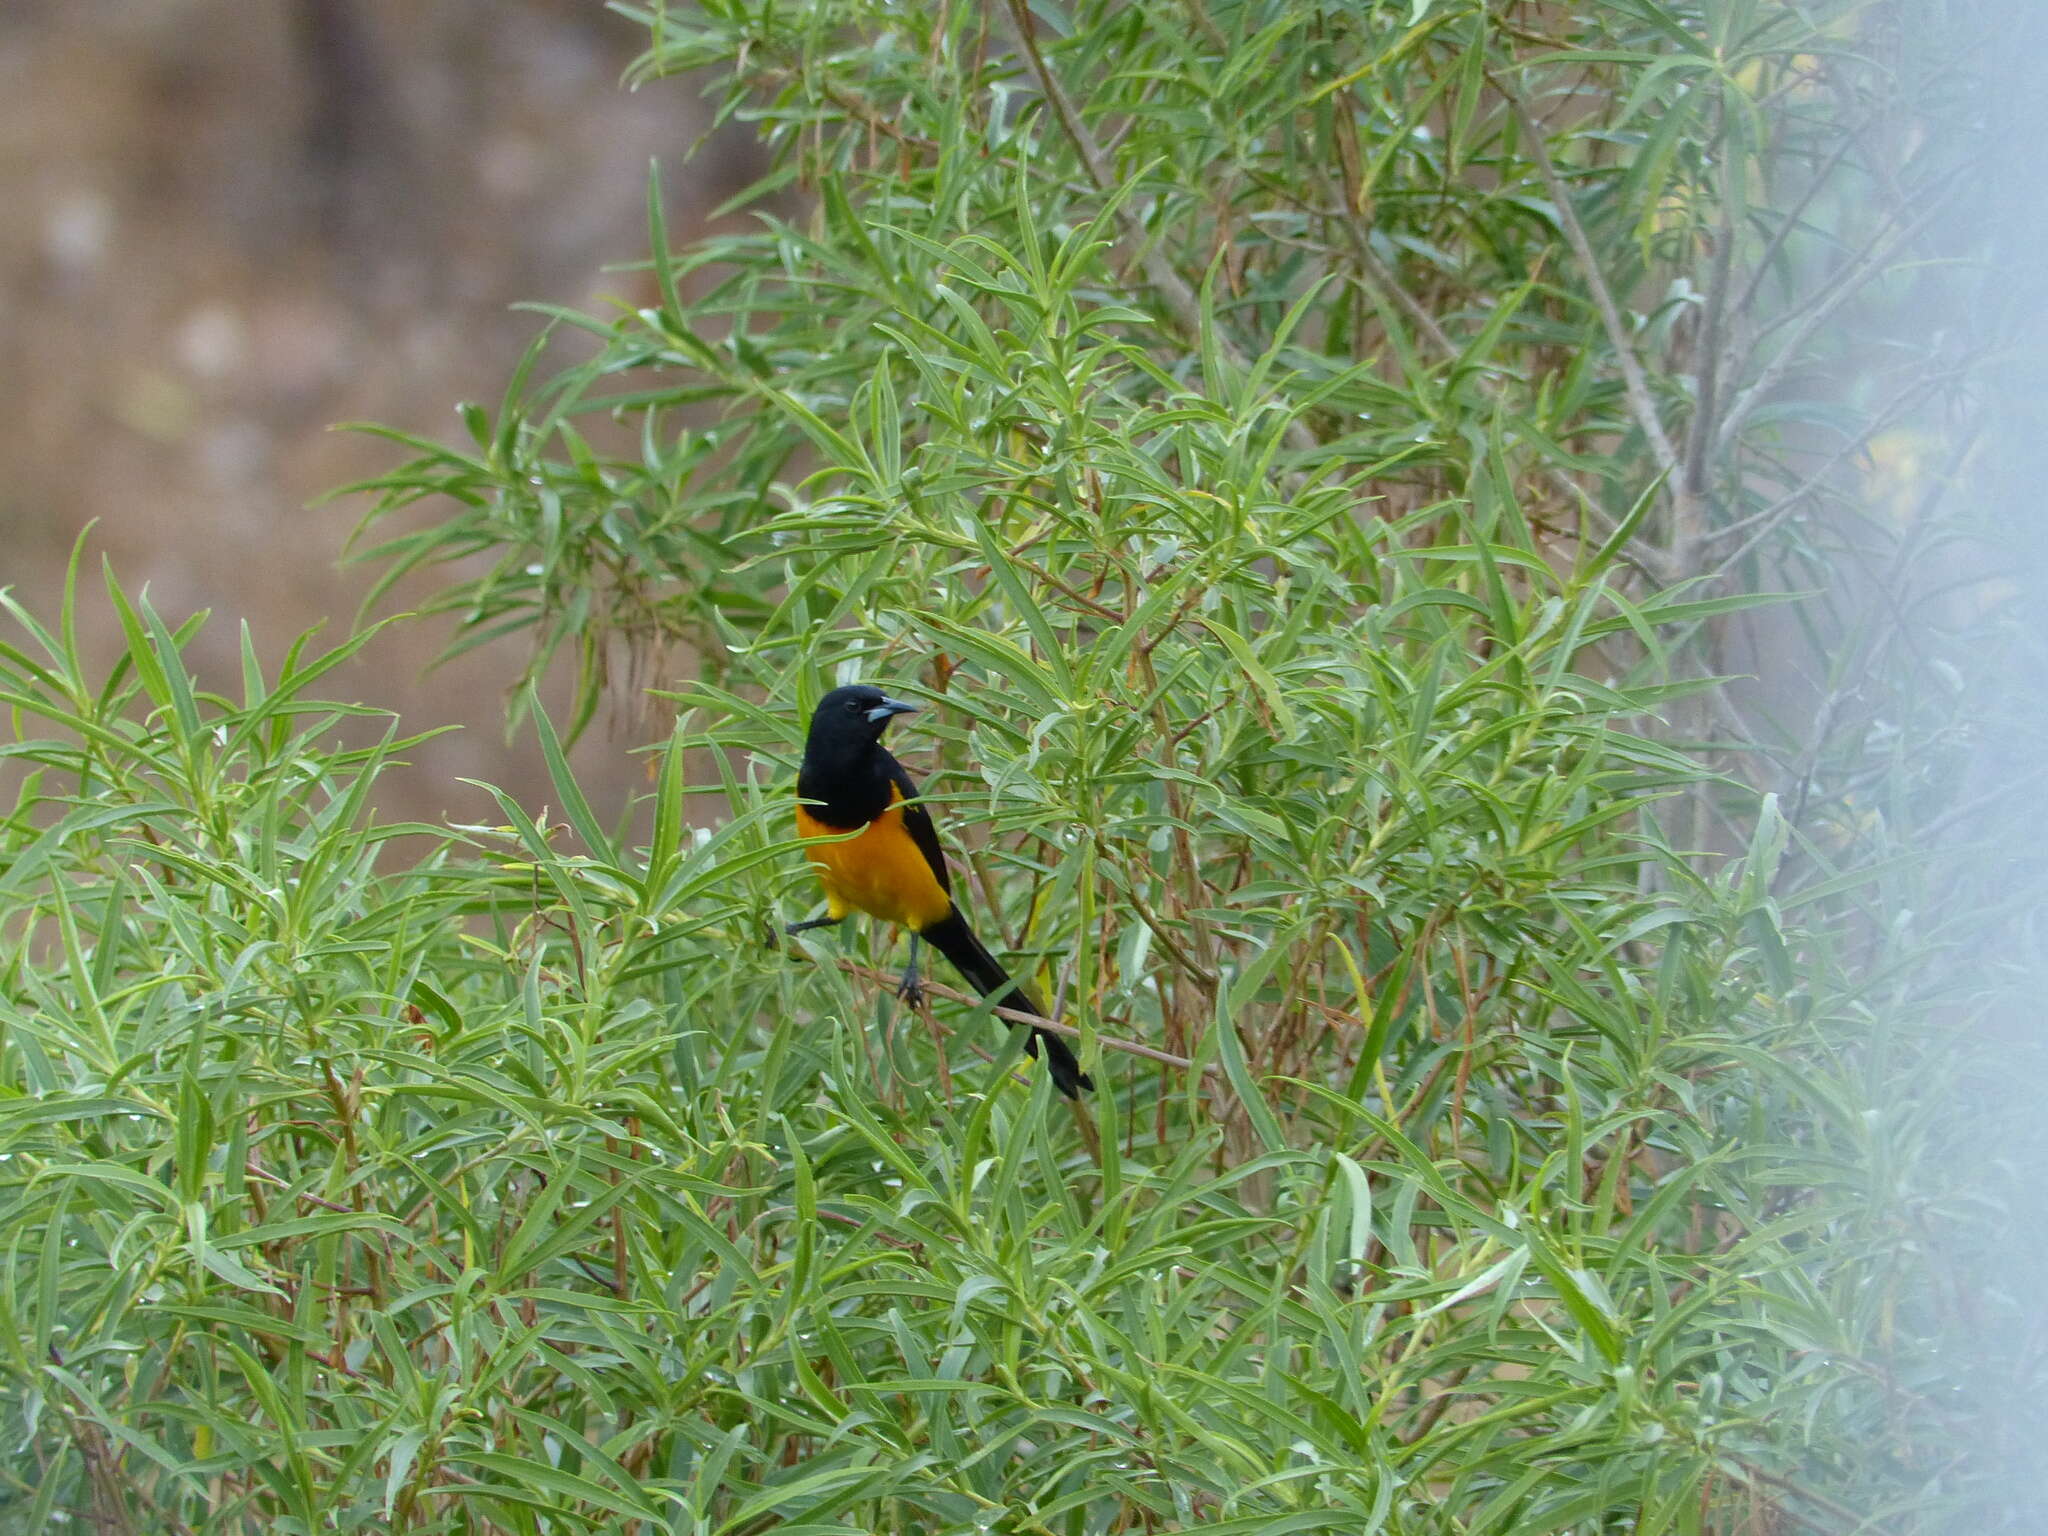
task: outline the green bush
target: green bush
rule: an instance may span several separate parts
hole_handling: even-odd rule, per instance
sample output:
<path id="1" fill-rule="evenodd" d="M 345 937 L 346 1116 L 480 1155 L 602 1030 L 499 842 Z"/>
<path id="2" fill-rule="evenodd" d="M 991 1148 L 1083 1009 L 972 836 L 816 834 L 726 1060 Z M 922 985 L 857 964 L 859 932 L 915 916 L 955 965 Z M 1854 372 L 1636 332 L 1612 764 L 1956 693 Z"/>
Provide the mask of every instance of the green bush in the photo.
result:
<path id="1" fill-rule="evenodd" d="M 1876 1368 L 1919 1276 L 1868 1265 L 1888 1234 L 1851 1032 L 1870 1004 L 1850 766 L 1779 786 L 1715 674 L 1736 618 L 1770 600 L 1762 552 L 1821 562 L 1849 460 L 1891 418 L 1782 389 L 1826 344 L 1799 316 L 1862 297 L 1922 226 L 1857 205 L 1836 94 L 1897 84 L 1854 48 L 1857 8 L 1613 3 L 1512 17 L 1470 5 L 1153 4 L 984 9 L 825 1 L 648 12 L 643 76 L 696 68 L 777 147 L 754 230 L 671 250 L 657 197 L 644 305 L 558 321 L 596 337 L 595 355 L 540 379 L 538 347 L 495 410 L 376 482 L 371 527 L 427 501 L 438 514 L 365 543 L 391 575 L 442 568 L 458 648 L 525 631 L 537 673 L 573 650 L 582 728 L 608 687 L 689 671 L 646 807 L 593 808 L 529 694 L 556 801 L 477 828 L 380 824 L 374 783 L 408 740 L 333 745 L 354 711 L 314 696 L 339 652 L 297 647 L 273 679 L 247 647 L 239 698 L 192 679 L 178 629 L 108 580 L 130 646 L 104 679 L 24 609 L 0 667 L 22 777 L 0 881 L 0 1271 L 10 1525 L 194 1531 L 1728 1531 L 1941 1516 L 1952 1447 L 1893 1434 L 1902 1384 Z M 1069 1112 L 981 1010 L 896 1002 L 885 933 L 784 942 L 815 897 L 789 823 L 794 758 L 815 697 L 857 676 L 927 702 L 897 743 L 933 799 L 981 925 L 1076 1025 L 1101 1091 Z"/>

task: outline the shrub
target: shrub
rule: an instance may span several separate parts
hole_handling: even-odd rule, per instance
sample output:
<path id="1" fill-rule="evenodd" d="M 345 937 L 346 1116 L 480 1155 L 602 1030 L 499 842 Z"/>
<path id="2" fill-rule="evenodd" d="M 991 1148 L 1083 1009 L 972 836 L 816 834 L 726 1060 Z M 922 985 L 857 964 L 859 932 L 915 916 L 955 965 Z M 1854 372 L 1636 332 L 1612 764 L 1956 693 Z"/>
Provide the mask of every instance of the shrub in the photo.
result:
<path id="1" fill-rule="evenodd" d="M 1853 7 L 1136 5 L 994 10 L 820 1 L 648 11 L 643 77 L 695 68 L 777 148 L 752 230 L 671 249 L 657 196 L 645 304 L 555 320 L 596 338 L 595 354 L 541 378 L 539 347 L 493 411 L 379 479 L 364 553 L 397 575 L 439 567 L 459 647 L 524 630 L 538 671 L 573 649 L 582 729 L 623 657 L 629 683 L 689 662 L 645 817 L 588 804 L 531 697 L 557 800 L 475 828 L 380 825 L 374 779 L 406 741 L 330 746 L 345 710 L 310 698 L 334 654 L 298 647 L 273 682 L 249 654 L 239 699 L 190 678 L 176 629 L 110 582 L 130 649 L 107 679 L 84 675 L 66 617 L 3 654 L 26 779 L 7 836 L 3 1030 L 9 1432 L 33 1451 L 10 1491 L 25 1529 L 68 1512 L 114 1530 L 1723 1531 L 1953 1511 L 1942 1447 L 1892 1436 L 1901 1382 L 1868 1366 L 1918 1277 L 1868 1278 L 1887 1231 L 1851 1049 L 1876 942 L 1853 905 L 1871 874 L 1830 720 L 1789 782 L 1716 674 L 1784 559 L 1824 555 L 1856 450 L 1896 418 L 1786 389 L 1829 345 L 1808 318 L 1856 302 L 1928 226 L 1902 206 L 1859 207 L 1843 98 L 1901 84 L 1852 47 Z M 857 676 L 927 701 L 898 743 L 927 787 L 981 924 L 1079 1028 L 1101 1091 L 1070 1113 L 975 1009 L 894 1002 L 885 934 L 784 943 L 813 894 L 786 817 L 803 717 L 825 687 Z"/>

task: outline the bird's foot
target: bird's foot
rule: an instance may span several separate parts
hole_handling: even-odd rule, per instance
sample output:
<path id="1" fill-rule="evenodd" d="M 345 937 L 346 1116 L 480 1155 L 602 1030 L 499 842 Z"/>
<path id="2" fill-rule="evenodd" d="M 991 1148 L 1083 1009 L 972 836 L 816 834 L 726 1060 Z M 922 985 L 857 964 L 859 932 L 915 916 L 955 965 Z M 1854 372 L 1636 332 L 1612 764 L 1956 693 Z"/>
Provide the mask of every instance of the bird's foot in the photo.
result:
<path id="1" fill-rule="evenodd" d="M 823 927 L 835 926 L 844 919 L 827 916 L 786 924 L 783 929 L 784 935 L 792 937 L 807 931 Z"/>
<path id="2" fill-rule="evenodd" d="M 905 969 L 896 989 L 897 996 L 914 1007 L 925 999 L 926 993 L 917 963 L 913 960 Z"/>

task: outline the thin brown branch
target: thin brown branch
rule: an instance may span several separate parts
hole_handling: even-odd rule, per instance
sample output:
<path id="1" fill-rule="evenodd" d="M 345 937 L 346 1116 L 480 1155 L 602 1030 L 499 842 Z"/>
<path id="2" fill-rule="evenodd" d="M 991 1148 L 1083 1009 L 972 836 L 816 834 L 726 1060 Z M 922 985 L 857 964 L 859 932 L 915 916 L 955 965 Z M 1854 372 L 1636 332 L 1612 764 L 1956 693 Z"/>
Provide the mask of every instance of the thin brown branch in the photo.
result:
<path id="1" fill-rule="evenodd" d="M 1021 46 L 1040 83 L 1043 96 L 1080 159 L 1084 172 L 1099 192 L 1109 193 L 1118 185 L 1114 169 L 1094 139 L 1038 45 L 1035 23 L 1026 0 L 1005 0 Z M 1157 246 L 1140 220 L 1123 205 L 1117 206 L 1116 219 L 1137 262 L 1178 325 L 1189 337 L 1199 337 L 1205 328 L 1200 303 L 1194 289 Z M 1287 427 L 1288 446 L 1298 452 L 1309 452 L 1319 445 L 1314 436 L 1298 418 Z M 1245 368 L 1250 364 L 1242 350 L 1219 330 L 1216 344 L 1234 367 Z"/>
<path id="2" fill-rule="evenodd" d="M 1727 294 L 1732 278 L 1732 259 L 1736 236 L 1730 198 L 1721 198 L 1721 217 L 1714 235 L 1713 259 L 1701 323 L 1692 349 L 1695 362 L 1695 404 L 1685 444 L 1682 489 L 1696 510 L 1708 487 L 1708 467 L 1713 443 Z M 1688 570 L 1702 530 L 1689 529 L 1682 547 L 1673 550 L 1679 569 Z"/>
<path id="3" fill-rule="evenodd" d="M 1854 1529 L 1869 1529 L 1869 1521 L 1855 1510 L 1793 1479 L 1774 1474 L 1750 1464 L 1738 1463 L 1741 1476 L 1775 1490 L 1809 1502 Z"/>
<path id="4" fill-rule="evenodd" d="M 1505 99 L 1522 130 L 1526 148 L 1550 194 L 1561 227 L 1580 265 L 1620 369 L 1631 411 L 1662 472 L 1671 477 L 1676 491 L 1680 458 L 1664 428 L 1632 340 L 1589 239 L 1578 218 L 1563 179 L 1548 155 L 1543 133 L 1515 93 L 1495 77 L 1491 82 Z"/>
<path id="5" fill-rule="evenodd" d="M 1845 462 L 1864 450 L 1871 440 L 1948 379 L 1946 375 L 1938 379 L 1916 379 L 1812 474 L 1767 507 L 1710 531 L 1704 537 L 1712 545 L 1760 528 L 1768 534 L 1784 517 L 1823 486 Z M 1746 554 L 1756 541 L 1752 539 L 1741 552 Z"/>
<path id="6" fill-rule="evenodd" d="M 1921 233 L 1947 208 L 1947 198 L 1937 199 L 1910 223 L 1874 237 L 1837 275 L 1755 380 L 1734 399 L 1716 437 L 1716 452 L 1724 451 L 1734 442 L 1750 414 L 1763 402 L 1788 370 L 1800 360 L 1805 345 L 1847 299 L 1861 291 L 1875 270 Z"/>
<path id="7" fill-rule="evenodd" d="M 1747 313 L 1754 307 L 1760 290 L 1785 242 L 1804 216 L 1806 210 L 1823 189 L 1832 185 L 1832 174 L 1872 123 L 1873 119 L 1866 119 L 1843 136 L 1842 141 L 1812 177 L 1805 191 L 1783 217 L 1765 248 L 1754 264 L 1748 281 L 1734 307 L 1736 313 Z"/>
<path id="8" fill-rule="evenodd" d="M 1354 231 L 1352 246 L 1361 269 L 1353 278 L 1371 301 L 1383 308 L 1391 298 L 1446 360 L 1456 362 L 1461 355 L 1459 347 L 1423 305 L 1407 291 Z M 1612 536 L 1616 526 L 1575 481 L 1554 463 L 1541 462 L 1538 469 L 1567 504 L 1575 504 L 1598 528 L 1601 542 Z M 1665 553 L 1636 536 L 1616 556 L 1655 584 L 1667 584 L 1676 578 L 1673 564 Z M 1477 376 L 1478 388 L 1490 398 L 1500 397 L 1500 380 L 1482 369 Z"/>
<path id="9" fill-rule="evenodd" d="M 1185 1070 L 1196 1066 L 1191 1060 L 1141 1043 L 1098 1034 L 1095 1041 L 1104 1048 L 1138 1056 Z M 1003 1007 L 989 1009 L 990 1015 L 1012 1024 L 1026 1025 L 1078 1039 L 1084 1032 L 1076 1026 L 1025 1011 Z M 895 986 L 897 977 L 848 958 L 841 958 L 835 963 L 842 972 L 885 986 Z M 934 995 L 973 1006 L 982 1001 L 975 995 L 926 979 L 923 988 Z M 1202 1069 L 1205 1075 L 1221 1076 L 1220 1068 L 1210 1064 Z M 949 1033 L 957 1033 L 945 1025 L 938 1025 Z"/>

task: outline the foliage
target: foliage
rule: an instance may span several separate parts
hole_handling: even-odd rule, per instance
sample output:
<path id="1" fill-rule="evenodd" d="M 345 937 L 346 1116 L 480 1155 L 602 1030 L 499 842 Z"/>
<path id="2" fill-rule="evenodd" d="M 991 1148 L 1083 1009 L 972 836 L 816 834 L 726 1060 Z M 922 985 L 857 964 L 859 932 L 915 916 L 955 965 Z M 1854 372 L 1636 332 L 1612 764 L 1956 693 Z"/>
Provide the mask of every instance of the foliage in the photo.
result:
<path id="1" fill-rule="evenodd" d="M 297 648 L 273 681 L 250 654 L 238 699 L 196 685 L 175 630 L 109 579 L 129 653 L 104 680 L 87 674 L 65 618 L 0 654 L 24 779 L 7 838 L 0 1004 L 8 1436 L 31 1448 L 3 1507 L 26 1530 L 72 1512 L 117 1530 L 1702 1532 L 1951 1519 L 1976 1495 L 1902 1427 L 1944 1384 L 1893 1326 L 1923 1295 L 1917 1267 L 1872 1268 L 1900 1208 L 1858 1038 L 1927 939 L 1864 921 L 1912 817 L 1872 830 L 1856 799 L 1875 770 L 1863 695 L 1786 745 L 1737 708 L 1716 672 L 1790 559 L 1820 582 L 1855 457 L 1914 403 L 1800 398 L 1786 384 L 1828 357 L 1822 326 L 1913 250 L 1948 139 L 1878 177 L 1851 106 L 1915 110 L 1863 6 L 1134 4 L 994 7 L 727 3 L 649 12 L 641 78 L 694 69 L 777 149 L 748 230 L 671 248 L 658 196 L 643 302 L 606 319 L 559 312 L 597 351 L 542 379 L 538 347 L 492 411 L 377 482 L 368 559 L 443 572 L 457 648 L 528 631 L 538 671 L 573 645 L 585 725 L 623 647 L 637 678 L 693 656 L 644 817 L 587 803 L 538 711 L 562 823 L 499 796 L 503 826 L 381 826 L 373 786 L 404 740 L 331 746 L 344 711 L 309 693 L 340 652 Z M 823 688 L 858 675 L 927 702 L 898 742 L 941 812 L 982 925 L 1077 1027 L 1102 1090 L 1070 1114 L 975 1010 L 906 1011 L 889 997 L 887 935 L 797 946 L 775 937 L 813 898 L 785 820 L 800 722 Z M 1809 603 L 1819 656 L 1856 615 Z"/>

